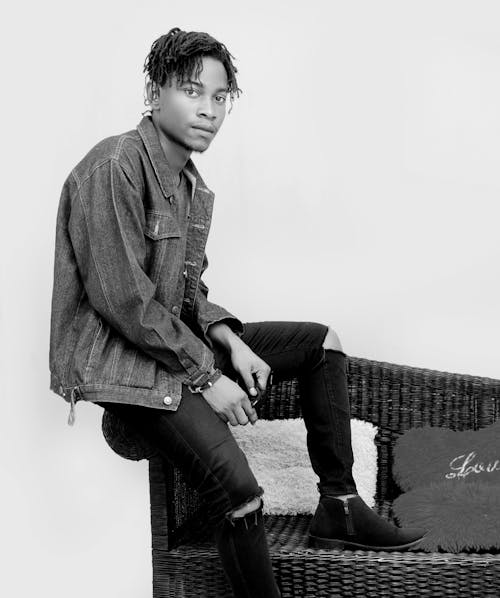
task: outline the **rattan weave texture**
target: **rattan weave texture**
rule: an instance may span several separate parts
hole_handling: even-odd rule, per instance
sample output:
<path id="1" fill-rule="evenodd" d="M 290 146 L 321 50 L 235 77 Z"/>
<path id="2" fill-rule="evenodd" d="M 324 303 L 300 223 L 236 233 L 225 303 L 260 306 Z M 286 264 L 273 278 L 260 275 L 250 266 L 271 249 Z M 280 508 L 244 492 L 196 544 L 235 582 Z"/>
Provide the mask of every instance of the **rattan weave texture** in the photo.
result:
<path id="1" fill-rule="evenodd" d="M 369 597 L 373 596 L 500 597 L 500 554 L 457 554 L 412 552 L 400 553 L 357 551 L 333 551 L 309 549 L 306 545 L 309 516 L 267 516 L 266 521 L 273 565 L 284 597 Z M 379 470 L 376 500 L 379 512 L 390 519 L 392 500 L 400 493 L 391 476 L 393 444 L 397 437 L 411 427 L 426 424 L 444 426 L 456 430 L 481 428 L 500 418 L 500 380 L 453 374 L 356 358 L 349 358 L 349 384 L 353 417 L 370 421 L 380 427 L 376 438 Z M 158 456 L 150 458 L 150 489 L 153 557 L 153 598 L 184 597 L 224 598 L 231 595 L 222 571 L 215 548 L 208 538 L 204 520 L 204 510 L 195 492 L 186 485 L 181 474 Z M 259 415 L 269 419 L 301 416 L 297 380 L 275 382 Z"/>
<path id="2" fill-rule="evenodd" d="M 305 547 L 310 516 L 267 516 L 266 523 L 273 564 L 283 597 L 380 596 L 429 596 L 498 597 L 498 587 L 500 572 L 500 555 L 455 555 L 435 553 L 431 554 L 419 552 L 397 553 L 362 551 L 316 550 Z M 181 546 L 172 552 L 159 549 L 154 554 L 156 581 L 155 597 L 172 596 L 202 596 L 207 597 L 232 596 L 218 561 L 218 556 L 213 545 L 207 541 Z M 170 593 L 170 584 L 175 583 L 178 591 L 181 579 L 184 593 Z"/>

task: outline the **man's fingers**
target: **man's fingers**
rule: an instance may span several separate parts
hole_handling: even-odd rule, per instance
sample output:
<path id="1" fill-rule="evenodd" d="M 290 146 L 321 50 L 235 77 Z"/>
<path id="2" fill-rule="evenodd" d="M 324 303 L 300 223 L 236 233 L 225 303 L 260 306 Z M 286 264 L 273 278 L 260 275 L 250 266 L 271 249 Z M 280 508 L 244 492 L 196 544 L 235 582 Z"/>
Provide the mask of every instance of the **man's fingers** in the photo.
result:
<path id="1" fill-rule="evenodd" d="M 256 411 L 252 407 L 252 411 L 250 415 L 249 416 L 249 420 L 252 425 L 254 425 L 258 419 L 258 416 Z"/>
<path id="2" fill-rule="evenodd" d="M 268 380 L 270 374 L 270 370 L 266 368 L 267 369 L 262 369 L 257 372 L 256 373 L 257 382 L 261 390 L 263 391 L 266 389 Z"/>
<path id="3" fill-rule="evenodd" d="M 272 373 L 270 366 L 266 363 L 262 361 L 261 365 L 255 374 L 259 388 L 263 391 L 265 391 L 270 380 L 269 379 Z"/>
<path id="4" fill-rule="evenodd" d="M 253 376 L 251 372 L 246 372 L 242 374 L 243 381 L 248 391 L 251 396 L 255 396 L 257 395 L 257 391 L 255 388 L 255 382 Z"/>
<path id="5" fill-rule="evenodd" d="M 228 412 L 227 417 L 228 420 L 230 425 L 235 426 L 239 425 L 239 423 L 233 412 Z"/>
<path id="6" fill-rule="evenodd" d="M 258 419 L 258 417 L 256 411 L 252 405 L 250 400 L 246 397 L 242 402 L 242 406 L 251 424 L 254 424 Z"/>
<path id="7" fill-rule="evenodd" d="M 235 408 L 234 407 L 233 413 L 235 418 L 237 422 L 235 425 L 246 425 L 249 421 L 249 419 L 244 409 L 240 406 L 239 406 Z"/>

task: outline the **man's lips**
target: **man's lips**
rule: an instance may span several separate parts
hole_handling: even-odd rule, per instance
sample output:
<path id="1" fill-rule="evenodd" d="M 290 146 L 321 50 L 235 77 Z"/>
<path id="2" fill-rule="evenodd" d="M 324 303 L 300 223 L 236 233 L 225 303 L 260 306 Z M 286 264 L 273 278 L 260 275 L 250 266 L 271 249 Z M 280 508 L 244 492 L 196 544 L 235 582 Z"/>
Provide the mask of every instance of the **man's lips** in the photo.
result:
<path id="1" fill-rule="evenodd" d="M 216 129 L 212 126 L 208 125 L 192 125 L 192 128 L 214 135 L 216 133 Z"/>

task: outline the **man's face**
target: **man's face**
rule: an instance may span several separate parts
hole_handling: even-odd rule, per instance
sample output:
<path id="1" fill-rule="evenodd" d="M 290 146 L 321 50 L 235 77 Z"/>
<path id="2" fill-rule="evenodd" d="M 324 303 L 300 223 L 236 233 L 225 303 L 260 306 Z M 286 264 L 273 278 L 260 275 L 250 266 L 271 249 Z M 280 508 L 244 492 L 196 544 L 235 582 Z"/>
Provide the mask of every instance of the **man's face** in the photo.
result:
<path id="1" fill-rule="evenodd" d="M 171 84 L 167 82 L 159 91 L 159 99 L 157 104 L 153 104 L 153 113 L 158 127 L 168 141 L 189 151 L 203 152 L 208 148 L 223 122 L 226 114 L 226 103 L 228 83 L 226 71 L 222 63 L 216 59 L 208 56 L 202 58 L 202 69 L 197 80 L 191 79 L 184 81 L 178 81 L 174 79 Z"/>

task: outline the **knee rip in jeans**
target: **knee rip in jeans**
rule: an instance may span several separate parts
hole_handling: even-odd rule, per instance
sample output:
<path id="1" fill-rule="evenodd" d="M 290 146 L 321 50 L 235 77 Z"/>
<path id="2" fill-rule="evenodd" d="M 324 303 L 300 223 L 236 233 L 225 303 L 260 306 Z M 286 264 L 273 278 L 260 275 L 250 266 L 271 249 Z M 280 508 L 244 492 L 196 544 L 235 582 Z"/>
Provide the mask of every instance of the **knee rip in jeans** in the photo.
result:
<path id="1" fill-rule="evenodd" d="M 345 354 L 341 345 L 340 339 L 334 330 L 329 326 L 325 326 L 326 330 L 321 346 L 318 346 L 311 355 L 311 361 L 312 365 L 309 372 L 314 372 L 325 363 L 325 351 L 336 351 Z"/>
<path id="2" fill-rule="evenodd" d="M 326 350 L 335 350 L 343 352 L 343 349 L 341 344 L 340 339 L 335 331 L 329 326 L 328 326 L 326 335 L 324 339 L 322 347 Z"/>
<path id="3" fill-rule="evenodd" d="M 225 518 L 230 522 L 233 527 L 235 527 L 237 521 L 241 521 L 248 530 L 249 528 L 249 522 L 254 525 L 257 525 L 258 521 L 258 514 L 262 509 L 263 503 L 262 496 L 264 492 L 260 485 L 258 492 L 245 500 L 244 502 L 225 514 Z"/>

